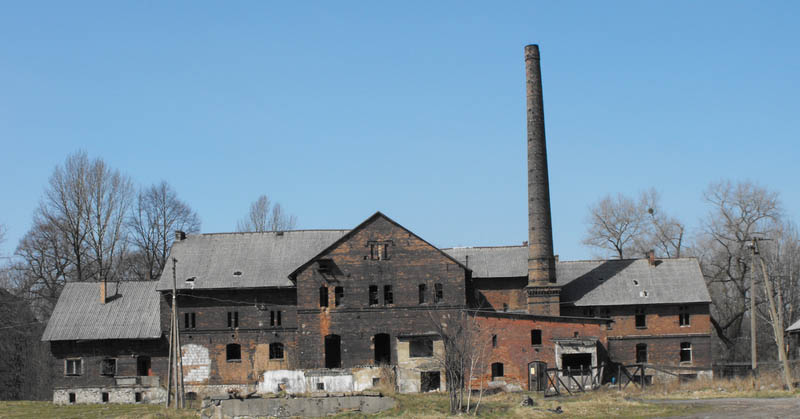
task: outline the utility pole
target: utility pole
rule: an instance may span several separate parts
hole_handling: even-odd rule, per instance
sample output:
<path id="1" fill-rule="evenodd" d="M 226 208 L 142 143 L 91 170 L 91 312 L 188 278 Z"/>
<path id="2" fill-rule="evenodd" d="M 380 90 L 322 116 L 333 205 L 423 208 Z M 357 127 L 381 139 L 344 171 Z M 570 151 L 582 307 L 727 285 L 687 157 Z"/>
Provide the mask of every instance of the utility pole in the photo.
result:
<path id="1" fill-rule="evenodd" d="M 757 329 L 756 308 L 755 261 L 755 256 L 758 251 L 757 248 L 757 239 L 752 237 L 750 246 L 751 250 L 750 285 L 750 324 L 751 346 L 751 372 L 753 379 L 753 385 L 755 388 L 755 379 L 757 368 Z"/>
<path id="2" fill-rule="evenodd" d="M 173 258 L 172 277 L 173 275 L 172 302 L 170 336 L 169 342 L 170 346 L 169 355 L 168 389 L 167 400 L 167 407 L 169 406 L 171 397 L 170 391 L 174 388 L 175 409 L 184 407 L 185 402 L 184 398 L 182 358 L 180 342 L 180 337 L 177 306 L 177 290 L 176 269 L 177 259 Z"/>

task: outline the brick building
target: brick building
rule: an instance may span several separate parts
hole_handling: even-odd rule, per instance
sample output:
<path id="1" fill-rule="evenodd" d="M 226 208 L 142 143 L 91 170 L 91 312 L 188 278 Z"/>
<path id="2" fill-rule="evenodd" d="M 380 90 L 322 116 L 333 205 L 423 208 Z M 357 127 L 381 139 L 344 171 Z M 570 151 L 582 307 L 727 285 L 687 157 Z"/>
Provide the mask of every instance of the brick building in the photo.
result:
<path id="1" fill-rule="evenodd" d="M 378 385 L 390 375 L 401 392 L 446 390 L 442 325 L 464 316 L 485 334 L 476 344 L 488 347 L 481 378 L 505 389 L 541 389 L 543 368 L 586 369 L 609 363 L 654 363 L 678 376 L 710 372 L 709 295 L 695 259 L 645 259 L 559 262 L 553 251 L 541 81 L 538 46 L 525 47 L 528 109 L 528 242 L 521 246 L 438 249 L 408 229 L 378 212 L 350 230 L 314 230 L 186 235 L 178 231 L 169 259 L 175 264 L 166 268 L 157 282 L 111 284 L 115 294 L 107 299 L 104 284 L 69 284 L 59 300 L 43 339 L 51 342 L 52 353 L 64 363 L 53 373 L 60 377 L 54 398 L 57 402 L 158 401 L 164 397 L 168 328 L 172 289 L 176 288 L 184 381 L 189 398 L 221 393 L 234 387 L 244 392 L 272 392 L 359 391 Z"/>

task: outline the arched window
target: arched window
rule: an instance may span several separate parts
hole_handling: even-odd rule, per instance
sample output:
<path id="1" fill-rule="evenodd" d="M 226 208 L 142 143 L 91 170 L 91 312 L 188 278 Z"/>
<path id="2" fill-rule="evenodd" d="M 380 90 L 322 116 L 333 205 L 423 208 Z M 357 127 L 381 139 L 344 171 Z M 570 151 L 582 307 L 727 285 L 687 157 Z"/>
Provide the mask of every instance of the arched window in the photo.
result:
<path id="1" fill-rule="evenodd" d="M 279 342 L 274 342 L 269 345 L 269 359 L 284 359 L 284 345 Z"/>
<path id="2" fill-rule="evenodd" d="M 493 380 L 498 377 L 503 377 L 504 373 L 504 370 L 503 363 L 496 362 L 491 365 L 492 377 Z"/>
<path id="3" fill-rule="evenodd" d="M 230 362 L 231 361 L 241 361 L 241 348 L 239 344 L 228 344 L 226 347 L 226 360 Z"/>

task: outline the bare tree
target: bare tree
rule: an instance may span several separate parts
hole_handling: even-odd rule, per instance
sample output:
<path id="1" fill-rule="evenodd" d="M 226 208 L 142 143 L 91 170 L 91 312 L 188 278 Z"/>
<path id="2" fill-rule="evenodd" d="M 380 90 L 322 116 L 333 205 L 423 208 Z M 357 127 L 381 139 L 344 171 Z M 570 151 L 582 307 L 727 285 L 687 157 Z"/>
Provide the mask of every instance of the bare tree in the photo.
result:
<path id="1" fill-rule="evenodd" d="M 685 225 L 675 218 L 670 216 L 661 208 L 660 195 L 653 187 L 649 190 L 642 193 L 641 201 L 645 208 L 647 213 L 647 225 L 644 230 L 644 237 L 637 245 L 639 251 L 646 251 L 653 248 L 658 254 L 668 258 L 681 258 L 681 253 L 685 246 L 685 237 L 686 229 Z"/>
<path id="2" fill-rule="evenodd" d="M 712 312 L 711 321 L 724 350 L 722 358 L 730 360 L 743 360 L 748 352 L 747 347 L 742 340 L 746 338 L 743 327 L 745 318 L 756 314 L 750 312 L 748 301 L 750 297 L 751 287 L 749 280 L 753 267 L 749 244 L 753 237 L 760 234 L 769 236 L 774 231 L 775 223 L 782 218 L 778 194 L 749 182 L 733 183 L 730 180 L 711 184 L 704 193 L 704 199 L 711 209 L 704 224 L 698 248 L 702 250 L 699 255 L 702 269 L 712 297 Z"/>
<path id="3" fill-rule="evenodd" d="M 174 231 L 179 230 L 188 233 L 195 233 L 200 231 L 200 219 L 190 206 L 178 198 L 176 191 L 167 182 L 163 181 L 139 192 L 132 213 L 129 218 L 127 224 L 130 230 L 130 241 L 135 248 L 131 256 L 132 260 L 131 267 L 134 275 L 140 280 L 156 278 L 163 270 L 166 265 L 169 250 L 174 240 Z"/>
<path id="4" fill-rule="evenodd" d="M 589 208 L 589 215 L 587 219 L 588 229 L 582 244 L 615 253 L 619 259 L 623 259 L 625 255 L 633 253 L 638 239 L 643 237 L 648 226 L 646 217 L 647 213 L 644 201 L 637 202 L 621 194 L 615 196 L 607 195 Z"/>
<path id="5" fill-rule="evenodd" d="M 290 230 L 294 228 L 296 224 L 296 216 L 285 214 L 279 202 L 272 206 L 270 199 L 265 195 L 261 195 L 258 199 L 251 204 L 249 212 L 244 218 L 237 222 L 237 231 L 242 232 L 258 232 L 273 231 Z"/>

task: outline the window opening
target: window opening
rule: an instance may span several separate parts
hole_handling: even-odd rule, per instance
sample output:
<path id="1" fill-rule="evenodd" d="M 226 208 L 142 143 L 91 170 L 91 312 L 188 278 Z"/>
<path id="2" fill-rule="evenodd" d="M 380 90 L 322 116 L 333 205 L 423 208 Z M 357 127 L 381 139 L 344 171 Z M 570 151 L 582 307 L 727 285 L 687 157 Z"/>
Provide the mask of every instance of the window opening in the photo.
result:
<path id="1" fill-rule="evenodd" d="M 430 338 L 417 338 L 410 341 L 410 349 L 409 353 L 410 357 L 433 357 L 433 340 Z"/>
<path id="2" fill-rule="evenodd" d="M 108 376 L 114 376 L 116 373 L 116 359 L 107 358 L 101 361 L 101 375 Z"/>
<path id="3" fill-rule="evenodd" d="M 72 376 L 77 376 L 82 374 L 82 359 L 66 359 L 65 362 L 65 375 Z"/>
<path id="4" fill-rule="evenodd" d="M 282 343 L 278 342 L 270 343 L 269 350 L 269 359 L 284 359 L 284 347 Z"/>
<path id="5" fill-rule="evenodd" d="M 692 360 L 692 354 L 691 343 L 689 342 L 682 342 L 680 345 L 680 362 L 691 362 Z"/>
<path id="6" fill-rule="evenodd" d="M 344 291 L 343 287 L 339 286 L 338 286 L 336 287 L 335 288 L 335 306 L 337 307 L 341 305 L 343 303 Z"/>
<path id="7" fill-rule="evenodd" d="M 419 304 L 424 304 L 426 299 L 426 284 L 419 284 L 418 288 L 419 292 Z"/>
<path id="8" fill-rule="evenodd" d="M 441 375 L 439 371 L 422 371 L 420 377 L 420 388 L 421 392 L 425 392 L 438 391 L 440 388 L 441 379 Z"/>
<path id="9" fill-rule="evenodd" d="M 636 351 L 635 355 L 636 359 L 636 363 L 647 363 L 647 345 L 645 344 L 640 344 L 642 343 L 636 345 L 635 349 Z"/>
<path id="10" fill-rule="evenodd" d="M 341 338 L 337 335 L 327 335 L 325 338 L 325 368 L 341 368 Z"/>
<path id="11" fill-rule="evenodd" d="M 538 329 L 534 329 L 532 330 L 531 331 L 531 345 L 541 345 L 542 343 L 542 330 Z"/>
<path id="12" fill-rule="evenodd" d="M 679 309 L 679 325 L 684 327 L 686 326 L 690 326 L 690 315 L 688 311 L 688 307 L 686 306 L 680 306 Z"/>
<path id="13" fill-rule="evenodd" d="M 374 346 L 374 359 L 376 365 L 385 364 L 391 364 L 391 344 L 390 335 L 383 333 L 375 335 L 373 340 Z"/>
<path id="14" fill-rule="evenodd" d="M 109 401 L 109 393 L 107 392 L 102 392 L 102 403 L 108 403 Z"/>
<path id="15" fill-rule="evenodd" d="M 230 362 L 231 361 L 241 361 L 241 348 L 239 344 L 228 344 L 226 347 L 226 360 Z"/>
<path id="16" fill-rule="evenodd" d="M 443 301 L 443 285 L 439 283 L 438 283 L 436 284 L 435 285 L 435 290 L 434 301 L 435 303 L 439 303 Z"/>
<path id="17" fill-rule="evenodd" d="M 592 353 L 575 353 L 573 354 L 563 354 L 561 361 L 561 368 L 576 372 L 576 375 L 580 375 L 582 371 L 591 371 L 592 361 Z"/>
<path id="18" fill-rule="evenodd" d="M 238 311 L 234 311 L 236 312 L 227 312 L 228 327 L 231 328 L 237 328 L 239 325 L 239 320 Z"/>
<path id="19" fill-rule="evenodd" d="M 196 325 L 196 313 L 194 312 L 186 312 L 188 313 L 184 313 L 184 328 L 187 329 L 195 329 Z"/>
<path id="20" fill-rule="evenodd" d="M 389 247 L 392 241 L 371 241 L 367 243 L 370 248 L 370 256 L 369 256 L 371 260 L 390 260 Z"/>
<path id="21" fill-rule="evenodd" d="M 146 357 L 142 356 L 137 358 L 137 376 L 147 376 L 151 375 L 151 361 L 150 357 Z"/>
<path id="22" fill-rule="evenodd" d="M 319 306 L 322 307 L 328 307 L 328 288 L 325 286 L 321 286 L 319 289 Z"/>
<path id="23" fill-rule="evenodd" d="M 646 316 L 644 308 L 638 307 L 640 308 L 636 308 L 635 313 L 635 327 L 638 328 L 645 328 L 647 327 L 646 322 Z"/>
<path id="24" fill-rule="evenodd" d="M 384 305 L 389 305 L 393 304 L 393 295 L 392 286 L 390 285 L 385 285 L 384 288 Z"/>
<path id="25" fill-rule="evenodd" d="M 503 303 L 503 312 L 507 312 L 509 307 L 507 303 Z"/>
<path id="26" fill-rule="evenodd" d="M 270 314 L 270 326 L 281 326 L 281 311 L 271 311 Z"/>
<path id="27" fill-rule="evenodd" d="M 595 308 L 593 307 L 587 307 L 583 309 L 584 318 L 585 317 L 595 317 L 596 313 Z"/>
<path id="28" fill-rule="evenodd" d="M 497 347 L 497 343 L 498 339 L 497 340 L 497 335 L 492 335 L 491 342 L 492 340 L 492 347 Z"/>
<path id="29" fill-rule="evenodd" d="M 496 363 L 491 364 L 492 378 L 492 380 L 499 377 L 503 377 L 504 375 L 504 370 L 503 363 L 496 362 Z"/>
<path id="30" fill-rule="evenodd" d="M 71 404 L 75 404 L 76 402 L 76 393 L 68 393 L 69 395 L 69 403 Z"/>
<path id="31" fill-rule="evenodd" d="M 375 285 L 370 285 L 369 288 L 369 305 L 371 306 L 378 305 L 378 287 Z"/>
<path id="32" fill-rule="evenodd" d="M 135 395 L 135 402 L 137 403 L 142 402 L 142 393 L 140 392 L 136 392 Z"/>

